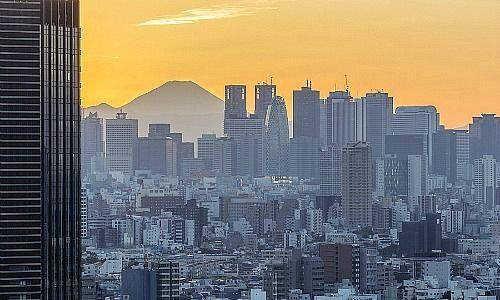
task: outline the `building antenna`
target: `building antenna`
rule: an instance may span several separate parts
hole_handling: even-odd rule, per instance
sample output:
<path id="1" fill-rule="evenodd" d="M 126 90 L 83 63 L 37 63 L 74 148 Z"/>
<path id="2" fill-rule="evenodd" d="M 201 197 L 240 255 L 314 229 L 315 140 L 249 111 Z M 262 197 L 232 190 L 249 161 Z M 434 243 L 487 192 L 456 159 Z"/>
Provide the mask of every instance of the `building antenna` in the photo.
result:
<path id="1" fill-rule="evenodd" d="M 270 79 L 270 83 L 272 86 L 273 82 L 273 76 L 271 76 Z"/>
<path id="2" fill-rule="evenodd" d="M 346 74 L 345 76 L 345 82 L 346 88 L 346 92 L 349 93 L 349 89 L 348 78 Z"/>

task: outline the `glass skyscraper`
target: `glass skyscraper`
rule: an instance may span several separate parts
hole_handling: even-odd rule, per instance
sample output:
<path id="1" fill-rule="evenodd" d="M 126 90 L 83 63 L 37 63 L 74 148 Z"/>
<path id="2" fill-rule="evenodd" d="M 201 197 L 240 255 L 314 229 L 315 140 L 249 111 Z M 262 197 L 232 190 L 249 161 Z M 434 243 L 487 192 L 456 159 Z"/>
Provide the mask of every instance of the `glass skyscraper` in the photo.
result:
<path id="1" fill-rule="evenodd" d="M 0 0 L 0 299 L 79 299 L 80 255 L 80 168 L 79 164 L 80 154 L 80 57 L 79 0 Z"/>

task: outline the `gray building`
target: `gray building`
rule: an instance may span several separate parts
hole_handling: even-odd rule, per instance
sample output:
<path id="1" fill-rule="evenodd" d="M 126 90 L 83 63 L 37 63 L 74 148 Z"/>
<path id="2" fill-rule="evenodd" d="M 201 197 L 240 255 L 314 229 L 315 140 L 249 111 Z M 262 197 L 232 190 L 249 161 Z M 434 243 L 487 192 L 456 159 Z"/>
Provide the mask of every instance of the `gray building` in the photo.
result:
<path id="1" fill-rule="evenodd" d="M 380 92 L 373 92 L 371 93 L 367 93 L 366 96 L 356 100 L 356 141 L 363 141 L 368 143 L 371 145 L 373 154 L 373 159 L 383 158 L 386 152 L 385 149 L 385 137 L 392 133 L 393 107 L 393 99 L 388 93 Z"/>
<path id="2" fill-rule="evenodd" d="M 348 91 L 334 91 L 336 92 L 331 92 L 326 100 L 327 111 L 326 130 L 327 144 L 334 144 L 338 146 L 345 146 L 347 143 L 356 141 L 356 127 L 355 122 L 356 106 L 351 97 Z"/>
<path id="3" fill-rule="evenodd" d="M 177 170 L 177 162 L 178 157 L 177 152 L 177 145 L 171 138 L 165 137 L 140 137 L 138 140 L 135 152 L 136 158 L 136 163 L 135 170 L 151 170 L 153 174 L 158 174 L 170 177 L 174 177 L 178 175 Z"/>
<path id="4" fill-rule="evenodd" d="M 224 118 L 225 120 L 230 119 L 238 119 L 247 117 L 246 100 L 247 95 L 246 94 L 246 86 L 242 85 L 226 85 L 225 88 L 225 105 Z"/>
<path id="5" fill-rule="evenodd" d="M 96 113 L 91 113 L 86 117 L 82 119 L 81 126 L 81 160 L 82 176 L 84 177 L 91 174 L 92 170 L 92 161 L 104 157 L 104 138 L 103 136 L 104 132 L 103 119 L 98 117 L 97 111 Z"/>
<path id="6" fill-rule="evenodd" d="M 359 142 L 352 143 L 342 148 L 342 205 L 343 217 L 348 225 L 356 227 L 369 227 L 372 223 L 372 177 L 372 158 L 371 147 L 368 143 Z"/>
<path id="7" fill-rule="evenodd" d="M 267 114 L 268 108 L 273 102 L 277 95 L 276 85 L 272 84 L 263 83 L 255 85 L 255 114 L 261 118 L 265 118 Z"/>
<path id="8" fill-rule="evenodd" d="M 313 90 L 310 81 L 308 81 L 307 86 L 300 88 L 302 89 L 293 91 L 293 115 L 294 119 L 293 124 L 293 137 L 303 137 L 320 138 L 320 92 L 316 90 Z"/>
<path id="9" fill-rule="evenodd" d="M 342 192 L 342 148 L 334 145 L 330 145 L 321 147 L 320 162 L 320 194 L 323 196 L 341 196 Z"/>
<path id="10" fill-rule="evenodd" d="M 264 156 L 265 162 L 265 175 L 272 176 L 287 176 L 289 167 L 289 132 L 287 111 L 284 99 L 278 96 L 272 102 L 268 107 L 265 119 L 265 125 L 264 148 L 265 152 Z"/>

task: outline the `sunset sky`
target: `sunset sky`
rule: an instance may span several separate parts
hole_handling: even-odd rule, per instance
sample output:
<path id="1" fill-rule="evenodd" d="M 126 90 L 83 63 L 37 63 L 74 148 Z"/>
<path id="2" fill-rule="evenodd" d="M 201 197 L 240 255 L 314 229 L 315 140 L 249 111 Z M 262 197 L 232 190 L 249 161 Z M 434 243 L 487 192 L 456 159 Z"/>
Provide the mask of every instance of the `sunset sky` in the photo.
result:
<path id="1" fill-rule="evenodd" d="M 291 115 L 291 91 L 304 85 L 307 79 L 313 80 L 313 88 L 321 90 L 323 97 L 331 89 L 344 87 L 344 74 L 348 75 L 353 97 L 360 96 L 371 90 L 384 90 L 393 95 L 397 105 L 416 105 L 435 104 L 440 112 L 443 123 L 451 127 L 462 126 L 470 121 L 471 116 L 486 112 L 500 113 L 500 0 L 249 0 L 245 1 L 197 0 L 85 0 L 81 2 L 82 14 L 82 99 L 84 107 L 106 102 L 114 106 L 119 106 L 169 80 L 192 80 L 222 98 L 225 84 L 242 83 L 250 86 L 273 77 L 279 92 L 286 100 Z M 249 93 L 249 108 L 253 110 L 253 93 Z"/>

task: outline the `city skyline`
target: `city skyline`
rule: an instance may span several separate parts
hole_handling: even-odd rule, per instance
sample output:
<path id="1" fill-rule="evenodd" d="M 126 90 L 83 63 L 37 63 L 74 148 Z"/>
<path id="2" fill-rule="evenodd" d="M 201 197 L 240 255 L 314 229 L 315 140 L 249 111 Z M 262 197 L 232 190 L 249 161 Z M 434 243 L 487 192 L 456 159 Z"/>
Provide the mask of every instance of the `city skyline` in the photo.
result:
<path id="1" fill-rule="evenodd" d="M 498 76 L 500 62 L 495 54 L 500 50 L 500 42 L 495 37 L 500 25 L 496 17 L 500 9 L 500 3 L 492 1 L 454 1 L 450 10 L 450 1 L 421 1 L 417 3 L 318 1 L 304 3 L 297 1 L 184 1 L 180 3 L 165 3 L 161 1 L 149 0 L 147 5 L 130 3 L 117 7 L 115 3 L 91 0 L 82 4 L 83 102 L 85 106 L 106 102 L 114 106 L 122 105 L 139 95 L 169 80 L 193 80 L 223 99 L 223 84 L 244 82 L 252 85 L 273 78 L 291 111 L 292 90 L 300 88 L 308 78 L 313 81 L 313 87 L 322 91 L 321 97 L 326 97 L 328 91 L 344 88 L 347 73 L 354 98 L 372 90 L 386 90 L 393 96 L 397 105 L 419 105 L 434 104 L 443 115 L 443 123 L 453 128 L 465 125 L 471 116 L 486 112 L 496 112 L 495 101 L 500 92 L 495 80 Z M 90 21 L 101 16 L 99 24 Z M 225 42 L 230 42 L 232 47 L 225 47 Z M 253 111 L 253 103 L 249 103 L 249 109 Z"/>

